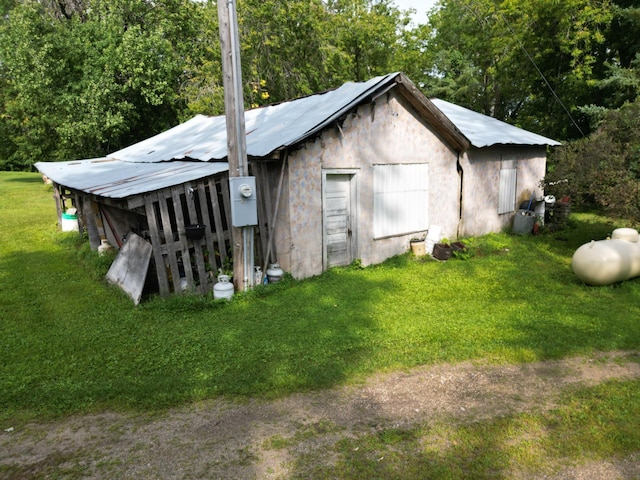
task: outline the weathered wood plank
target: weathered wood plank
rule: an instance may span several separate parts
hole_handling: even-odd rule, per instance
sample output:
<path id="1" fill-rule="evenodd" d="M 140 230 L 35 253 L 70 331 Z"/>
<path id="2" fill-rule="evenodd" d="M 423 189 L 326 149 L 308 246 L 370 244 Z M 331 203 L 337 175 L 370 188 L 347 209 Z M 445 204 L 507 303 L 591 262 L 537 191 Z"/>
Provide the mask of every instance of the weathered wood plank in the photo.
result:
<path id="1" fill-rule="evenodd" d="M 262 162 L 253 162 L 251 166 L 255 169 L 257 192 L 258 200 L 258 233 L 260 241 L 260 248 L 261 254 L 260 258 L 255 260 L 257 265 L 262 265 L 268 252 L 269 226 L 269 213 L 271 210 L 271 199 L 268 172 L 266 164 Z"/>
<path id="2" fill-rule="evenodd" d="M 164 238 L 164 243 L 167 248 L 167 258 L 169 263 L 171 274 L 171 278 L 175 292 L 180 292 L 180 279 L 179 270 L 175 250 L 175 244 L 172 226 L 171 225 L 171 219 L 167 203 L 167 199 L 163 194 L 159 192 L 158 197 L 158 201 L 161 218 L 161 223 L 163 228 Z"/>
<path id="3" fill-rule="evenodd" d="M 195 283 L 191 262 L 191 257 L 188 242 L 186 235 L 185 222 L 180 195 L 183 189 L 179 186 L 171 189 L 171 197 L 173 201 L 173 205 L 174 209 L 178 234 L 178 242 L 176 242 L 177 247 L 176 250 L 180 250 L 183 270 L 188 287 L 193 287 Z"/>
<path id="4" fill-rule="evenodd" d="M 170 293 L 169 280 L 168 282 L 167 269 L 162 252 L 162 243 L 158 227 L 159 223 L 155 212 L 154 203 L 158 201 L 158 195 L 153 193 L 145 195 L 145 207 L 149 232 L 151 239 L 153 250 L 157 278 L 158 282 L 159 292 L 161 296 L 165 296 Z"/>
<path id="5" fill-rule="evenodd" d="M 203 251 L 202 246 L 203 239 L 193 239 L 191 242 L 196 265 L 196 269 L 198 276 L 197 281 L 190 285 L 192 287 L 199 292 L 203 294 L 207 292 L 208 283 L 208 279 L 206 271 Z M 184 183 L 184 190 L 188 213 L 189 215 L 189 224 L 203 224 L 204 222 L 202 218 L 198 218 L 198 214 L 196 206 L 195 196 L 197 192 L 197 185 L 195 188 L 190 182 Z"/>
<path id="6" fill-rule="evenodd" d="M 217 262 L 216 262 L 214 245 L 211 222 L 212 220 L 209 215 L 209 206 L 207 201 L 206 188 L 206 181 L 198 182 L 198 199 L 200 204 L 200 208 L 203 219 L 203 223 L 206 225 L 205 232 L 205 239 L 207 251 L 206 259 L 215 278 L 217 271 Z M 208 285 L 209 288 L 212 285 Z"/>
<path id="7" fill-rule="evenodd" d="M 136 305 L 140 302 L 141 296 L 143 291 L 149 264 L 152 253 L 152 246 L 146 240 L 132 232 L 128 236 L 127 240 L 119 251 L 106 276 L 108 280 L 118 286 L 130 296 Z"/>
<path id="8" fill-rule="evenodd" d="M 217 248 L 221 261 L 221 265 L 223 265 L 226 259 L 226 248 L 224 230 L 224 226 L 222 221 L 221 206 L 218 200 L 218 194 L 219 192 L 215 178 L 211 178 L 209 182 L 210 200 L 211 202 L 215 225 L 215 232 L 217 240 Z"/>

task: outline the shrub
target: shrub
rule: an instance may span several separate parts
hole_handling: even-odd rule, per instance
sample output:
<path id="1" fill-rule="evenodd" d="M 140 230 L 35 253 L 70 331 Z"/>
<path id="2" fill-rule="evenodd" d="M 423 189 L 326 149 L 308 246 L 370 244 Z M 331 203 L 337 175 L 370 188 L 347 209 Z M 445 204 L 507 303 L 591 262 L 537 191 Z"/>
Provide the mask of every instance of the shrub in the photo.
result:
<path id="1" fill-rule="evenodd" d="M 640 130 L 637 125 L 640 114 L 640 100 L 609 112 L 599 129 L 587 138 L 570 142 L 554 151 L 550 157 L 550 171 L 545 180 L 545 192 L 558 196 L 569 195 L 575 203 L 601 208 L 613 215 L 640 221 Z"/>

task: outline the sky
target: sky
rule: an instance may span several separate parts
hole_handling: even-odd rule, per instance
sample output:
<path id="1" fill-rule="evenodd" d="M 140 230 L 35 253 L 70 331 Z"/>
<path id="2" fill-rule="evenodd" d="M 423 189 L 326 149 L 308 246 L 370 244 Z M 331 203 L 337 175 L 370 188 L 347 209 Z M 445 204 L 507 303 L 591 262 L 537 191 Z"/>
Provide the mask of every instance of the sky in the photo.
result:
<path id="1" fill-rule="evenodd" d="M 396 5 L 402 10 L 406 10 L 410 8 L 414 8 L 417 12 L 413 20 L 417 23 L 426 23 L 426 12 L 431 9 L 436 2 L 436 0 L 395 0 Z"/>

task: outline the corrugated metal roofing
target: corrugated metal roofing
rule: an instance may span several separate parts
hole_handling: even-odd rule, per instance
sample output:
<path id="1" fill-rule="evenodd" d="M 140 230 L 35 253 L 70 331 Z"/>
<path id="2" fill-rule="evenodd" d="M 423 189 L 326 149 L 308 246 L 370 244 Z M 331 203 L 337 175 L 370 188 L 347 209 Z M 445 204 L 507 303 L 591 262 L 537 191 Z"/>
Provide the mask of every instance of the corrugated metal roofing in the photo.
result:
<path id="1" fill-rule="evenodd" d="M 399 73 L 377 77 L 362 83 L 349 82 L 335 90 L 245 112 L 245 122 L 247 155 L 251 157 L 264 157 L 281 148 L 290 146 L 318 132 L 376 92 L 378 88 L 394 81 Z M 199 115 L 190 120 L 160 134 L 111 154 L 107 157 L 129 162 L 159 162 L 186 158 L 204 161 L 225 159 L 227 155 L 226 126 L 225 116 L 210 117 Z"/>
<path id="2" fill-rule="evenodd" d="M 120 199 L 139 194 L 154 191 L 207 177 L 228 170 L 228 164 L 224 162 L 204 162 L 178 161 L 158 163 L 126 163 L 112 158 L 99 158 L 78 161 L 58 162 L 40 162 L 35 165 L 39 171 L 56 182 L 69 188 L 109 198 Z"/>
<path id="3" fill-rule="evenodd" d="M 38 162 L 35 167 L 57 183 L 75 189 L 112 198 L 123 198 L 172 186 L 212 175 L 228 169 L 228 163 L 213 163 L 227 158 L 226 121 L 224 116 L 211 117 L 199 115 L 190 120 L 155 136 L 99 159 L 64 162 Z M 245 112 L 247 154 L 251 157 L 265 157 L 280 149 L 294 145 L 320 132 L 361 103 L 374 98 L 393 87 L 397 83 L 411 85 L 409 98 L 415 98 L 429 112 L 440 111 L 452 124 L 437 126 L 448 131 L 455 129 L 478 148 L 501 144 L 528 145 L 560 145 L 556 141 L 521 129 L 495 119 L 441 100 L 427 100 L 411 83 L 402 73 L 393 73 L 361 83 L 348 82 L 336 90 Z"/>
<path id="4" fill-rule="evenodd" d="M 449 119 L 470 142 L 473 146 L 480 148 L 502 144 L 523 145 L 558 146 L 559 142 L 514 126 L 496 119 L 439 99 L 431 99 L 432 103 Z"/>

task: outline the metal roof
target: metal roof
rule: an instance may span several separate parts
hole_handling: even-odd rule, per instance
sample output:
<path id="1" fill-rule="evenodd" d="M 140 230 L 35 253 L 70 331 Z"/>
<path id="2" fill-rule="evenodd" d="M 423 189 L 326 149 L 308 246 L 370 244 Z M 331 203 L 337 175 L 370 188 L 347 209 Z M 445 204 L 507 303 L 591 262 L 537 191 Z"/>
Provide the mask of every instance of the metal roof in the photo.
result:
<path id="1" fill-rule="evenodd" d="M 392 73 L 360 83 L 349 82 L 335 90 L 245 112 L 247 156 L 260 158 L 265 157 L 280 149 L 292 146 L 320 132 L 363 102 L 370 101 L 397 85 L 401 86 L 403 95 L 439 130 L 448 134 L 448 139 L 466 138 L 471 145 L 479 148 L 500 144 L 527 145 L 560 145 L 556 141 L 513 126 L 495 119 L 441 100 L 428 100 L 403 73 Z M 74 189 L 112 198 L 123 198 L 195 180 L 228 170 L 228 163 L 217 163 L 227 158 L 226 121 L 224 116 L 211 117 L 198 115 L 188 121 L 155 136 L 113 153 L 104 158 L 64 162 L 39 162 L 35 166 L 58 184 Z"/>
<path id="2" fill-rule="evenodd" d="M 69 188 L 109 198 L 120 199 L 139 194 L 154 191 L 207 177 L 228 170 L 228 164 L 224 162 L 204 162 L 178 161 L 158 163 L 126 163 L 112 158 L 99 158 L 78 161 L 58 162 L 39 162 L 35 164 L 39 171 L 56 182 Z"/>
<path id="3" fill-rule="evenodd" d="M 356 106 L 364 99 L 374 95 L 380 87 L 384 88 L 400 74 L 396 73 L 374 78 L 366 82 L 360 83 L 349 82 L 334 90 L 270 106 L 245 111 L 245 122 L 247 155 L 251 157 L 264 157 L 279 149 L 293 145 L 317 133 Z M 188 121 L 153 137 L 108 155 L 108 157 L 128 162 L 159 162 L 187 158 L 200 161 L 221 160 L 227 158 L 226 121 L 224 116 L 211 117 L 198 115 Z"/>
<path id="4" fill-rule="evenodd" d="M 559 142 L 514 126 L 496 119 L 439 99 L 432 99 L 431 101 L 455 126 L 470 142 L 474 146 L 479 148 L 502 144 L 523 145 L 558 146 Z"/>

